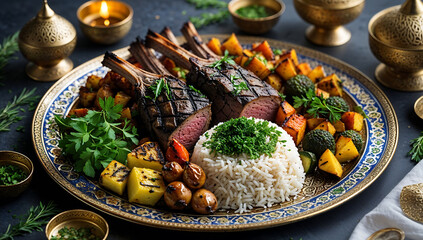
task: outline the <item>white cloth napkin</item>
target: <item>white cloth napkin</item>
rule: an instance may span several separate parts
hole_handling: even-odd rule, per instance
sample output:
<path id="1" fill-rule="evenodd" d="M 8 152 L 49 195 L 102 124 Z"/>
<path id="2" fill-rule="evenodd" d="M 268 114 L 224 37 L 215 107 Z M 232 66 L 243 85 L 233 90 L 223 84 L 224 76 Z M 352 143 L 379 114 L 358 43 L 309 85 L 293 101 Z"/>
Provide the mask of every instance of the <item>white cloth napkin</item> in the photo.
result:
<path id="1" fill-rule="evenodd" d="M 405 233 L 406 239 L 417 240 L 423 240 L 423 224 L 412 220 L 403 214 L 399 201 L 401 191 L 404 186 L 415 184 L 423 182 L 423 160 L 417 164 L 385 198 L 380 202 L 378 206 L 364 216 L 358 224 L 351 235 L 350 240 L 365 240 L 376 231 L 382 229 L 390 227 L 402 229 Z"/>

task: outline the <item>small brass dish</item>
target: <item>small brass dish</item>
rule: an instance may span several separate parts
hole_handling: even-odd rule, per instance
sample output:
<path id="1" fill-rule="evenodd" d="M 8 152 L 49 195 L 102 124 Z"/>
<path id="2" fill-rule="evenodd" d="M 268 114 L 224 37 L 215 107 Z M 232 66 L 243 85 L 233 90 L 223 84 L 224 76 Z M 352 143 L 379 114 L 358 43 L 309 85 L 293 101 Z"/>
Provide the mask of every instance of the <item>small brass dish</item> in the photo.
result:
<path id="1" fill-rule="evenodd" d="M 377 231 L 370 236 L 367 240 L 404 240 L 405 238 L 405 234 L 403 230 L 396 228 L 386 228 Z"/>
<path id="2" fill-rule="evenodd" d="M 109 227 L 105 219 L 99 215 L 91 211 L 80 209 L 76 209 L 63 212 L 57 215 L 51 219 L 47 225 L 45 230 L 47 239 L 50 239 L 58 234 L 59 230 L 65 227 L 72 227 L 76 229 L 84 228 L 88 228 L 92 229 L 91 232 L 101 239 L 106 240 L 109 232 Z"/>
<path id="3" fill-rule="evenodd" d="M 101 5 L 102 1 L 89 1 L 80 6 L 77 12 L 77 18 L 78 18 L 80 27 L 85 36 L 86 36 L 91 40 L 96 43 L 103 44 L 112 44 L 117 42 L 127 35 L 130 30 L 132 26 L 133 20 L 133 8 L 124 2 L 110 0 L 106 1 L 109 15 L 111 19 L 116 19 L 117 22 L 113 23 L 108 26 L 97 24 L 93 24 L 93 21 L 100 18 L 100 13 Z"/>
<path id="4" fill-rule="evenodd" d="M 421 97 L 417 99 L 414 105 L 414 110 L 417 115 L 422 119 L 423 119 L 423 96 L 421 96 Z"/>
<path id="5" fill-rule="evenodd" d="M 370 48 L 375 57 L 382 63 L 377 66 L 375 73 L 376 80 L 385 86 L 394 89 L 404 91 L 419 91 L 423 90 L 423 41 L 421 37 L 423 30 L 421 26 L 423 22 L 423 3 L 419 0 L 407 0 L 405 3 L 385 9 L 374 15 L 369 22 L 368 27 Z"/>
<path id="6" fill-rule="evenodd" d="M 4 186 L 6 185 L 0 185 L 0 200 L 9 200 L 18 196 L 24 191 L 25 191 L 30 184 L 31 180 L 32 180 L 33 170 L 34 169 L 32 161 L 24 155 L 20 153 L 12 151 L 0 151 L 0 166 L 9 165 L 13 165 L 18 167 L 22 169 L 27 175 L 26 179 L 16 184 L 10 185 Z"/>
<path id="7" fill-rule="evenodd" d="M 231 15 L 233 20 L 238 27 L 245 32 L 251 34 L 263 34 L 271 30 L 277 23 L 285 10 L 285 5 L 282 1 L 276 0 L 232 0 L 228 5 L 228 9 Z M 264 6 L 269 9 L 271 9 L 274 13 L 268 17 L 260 18 L 248 18 L 242 17 L 235 12 L 242 7 L 252 6 L 250 5 L 260 5 Z"/>
<path id="8" fill-rule="evenodd" d="M 318 45 L 327 46 L 338 46 L 347 43 L 351 37 L 351 32 L 342 25 L 344 25 L 356 19 L 361 13 L 365 4 L 365 0 L 294 0 L 294 6 L 299 16 L 312 25 L 306 29 L 306 38 L 311 42 Z"/>

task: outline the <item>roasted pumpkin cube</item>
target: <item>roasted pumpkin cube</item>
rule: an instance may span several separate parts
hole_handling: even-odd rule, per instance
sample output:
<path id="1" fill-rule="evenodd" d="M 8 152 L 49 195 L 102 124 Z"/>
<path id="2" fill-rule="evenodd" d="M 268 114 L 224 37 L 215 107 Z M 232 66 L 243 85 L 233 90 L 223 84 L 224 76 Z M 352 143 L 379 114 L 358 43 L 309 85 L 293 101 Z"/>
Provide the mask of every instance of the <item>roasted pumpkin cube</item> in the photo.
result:
<path id="1" fill-rule="evenodd" d="M 290 58 L 286 58 L 285 60 L 281 61 L 277 67 L 276 66 L 275 71 L 280 77 L 286 81 L 291 78 L 297 75 L 296 67 L 295 66 L 293 62 Z"/>
<path id="2" fill-rule="evenodd" d="M 114 100 L 114 104 L 116 105 L 119 104 L 123 106 L 121 107 L 126 107 L 127 103 L 131 100 L 131 96 L 128 95 L 122 91 L 119 91 L 115 96 Z"/>
<path id="3" fill-rule="evenodd" d="M 129 107 L 124 108 L 121 112 L 121 119 L 128 119 L 128 120 L 132 119 L 132 116 L 131 111 Z"/>
<path id="4" fill-rule="evenodd" d="M 226 49 L 228 51 L 230 55 L 240 56 L 243 52 L 243 48 L 241 44 L 239 42 L 235 34 L 233 32 L 230 37 L 224 42 L 222 43 L 221 48 L 221 49 L 223 53 Z"/>
<path id="5" fill-rule="evenodd" d="M 214 38 L 211 38 L 207 44 L 208 48 L 216 54 L 220 56 L 224 55 L 223 54 L 221 48 L 221 43 L 219 39 L 212 37 Z"/>
<path id="6" fill-rule="evenodd" d="M 101 88 L 97 91 L 97 95 L 94 104 L 94 106 L 100 109 L 101 108 L 99 102 L 99 98 L 103 99 L 103 100 L 109 97 L 113 97 L 113 93 L 112 89 L 109 84 L 105 84 L 100 87 Z"/>
<path id="7" fill-rule="evenodd" d="M 164 156 L 157 142 L 146 141 L 141 145 L 132 150 L 132 152 L 128 153 L 127 158 L 127 166 L 131 169 L 135 167 L 144 168 L 148 168 L 156 170 L 161 171 L 164 164 L 165 160 Z"/>
<path id="8" fill-rule="evenodd" d="M 121 195 L 123 194 L 126 188 L 129 172 L 130 174 L 130 169 L 123 164 L 115 160 L 114 160 L 109 163 L 109 164 L 103 171 L 100 176 L 99 182 L 101 186 L 118 194 Z"/>
<path id="9" fill-rule="evenodd" d="M 296 112 L 296 111 L 292 106 L 291 104 L 286 101 L 282 101 L 280 105 L 278 110 L 275 122 L 277 124 L 281 127 L 286 119 L 287 118 Z"/>
<path id="10" fill-rule="evenodd" d="M 255 55 L 255 53 L 248 49 L 243 49 L 243 56 L 250 57 L 254 57 Z"/>
<path id="11" fill-rule="evenodd" d="M 348 162 L 352 160 L 353 160 L 359 156 L 359 153 L 352 140 L 352 139 L 341 135 L 337 140 L 336 145 L 336 150 L 335 155 L 339 162 L 342 163 Z"/>
<path id="12" fill-rule="evenodd" d="M 100 85 L 100 81 L 102 78 L 98 76 L 94 75 L 89 75 L 91 76 L 88 76 L 86 84 L 86 87 L 90 89 L 97 90 L 99 89 Z"/>
<path id="13" fill-rule="evenodd" d="M 327 119 L 323 118 L 310 118 L 308 119 L 307 120 L 307 128 L 308 130 L 312 130 L 314 129 L 320 124 L 325 121 L 327 121 Z"/>
<path id="14" fill-rule="evenodd" d="M 142 168 L 134 167 L 131 171 L 129 175 L 127 190 L 129 202 L 133 202 L 146 205 L 153 206 L 158 202 L 163 195 L 166 189 L 165 184 L 160 171 L 155 170 L 146 168 Z"/>
<path id="15" fill-rule="evenodd" d="M 278 61 L 282 61 L 286 59 L 291 59 L 292 63 L 293 61 L 294 66 L 297 66 L 299 63 L 297 54 L 295 49 L 290 49 L 289 51 L 285 52 L 281 55 L 280 56 Z"/>
<path id="16" fill-rule="evenodd" d="M 322 122 L 315 127 L 314 129 L 319 129 L 324 130 L 330 132 L 333 136 L 336 132 L 336 130 L 334 126 L 328 121 L 324 121 Z"/>
<path id="17" fill-rule="evenodd" d="M 276 74 L 272 73 L 266 78 L 266 82 L 275 89 L 275 90 L 280 91 L 282 87 L 282 79 Z"/>
<path id="18" fill-rule="evenodd" d="M 175 62 L 172 59 L 165 57 L 162 61 L 163 66 L 171 73 L 173 74 L 171 75 L 178 76 L 178 72 L 176 71 L 175 70 L 176 66 L 177 67 Z"/>
<path id="19" fill-rule="evenodd" d="M 244 66 L 245 68 L 251 71 L 262 80 L 266 78 L 271 72 L 264 63 L 257 58 L 258 57 L 254 57 L 249 61 L 248 65 L 245 66 L 245 63 Z"/>
<path id="20" fill-rule="evenodd" d="M 263 42 L 262 42 L 258 45 L 252 49 L 255 52 L 261 52 L 266 59 L 268 60 L 272 60 L 274 57 L 273 51 L 269 44 L 265 39 Z"/>
<path id="21" fill-rule="evenodd" d="M 321 65 L 317 65 L 311 72 L 310 71 L 307 75 L 313 82 L 314 83 L 319 82 L 317 81 L 325 77 L 325 72 L 322 66 Z"/>
<path id="22" fill-rule="evenodd" d="M 364 118 L 360 113 L 354 112 L 345 112 L 341 117 L 341 121 L 345 124 L 345 128 L 348 130 L 350 130 L 361 131 L 363 127 L 364 123 Z"/>
<path id="23" fill-rule="evenodd" d="M 306 128 L 306 120 L 304 116 L 295 113 L 286 119 L 282 126 L 282 127 L 293 139 L 296 145 L 300 144 L 304 136 Z"/>
<path id="24" fill-rule="evenodd" d="M 93 91 L 90 90 L 92 89 L 85 87 L 80 87 L 80 92 L 79 90 L 80 95 L 79 100 L 82 107 L 88 107 L 88 108 L 93 106 L 97 95 L 97 92 Z"/>
<path id="25" fill-rule="evenodd" d="M 342 177 L 343 171 L 341 164 L 339 162 L 333 153 L 329 149 L 325 149 L 327 150 L 323 153 L 318 162 L 318 168 L 323 171 L 334 175 L 340 178 Z"/>
<path id="26" fill-rule="evenodd" d="M 331 97 L 332 96 L 341 96 L 342 98 L 343 93 L 341 81 L 337 76 L 335 73 L 332 74 L 322 79 L 317 83 L 317 87 L 329 93 Z"/>
<path id="27" fill-rule="evenodd" d="M 327 92 L 319 88 L 315 88 L 315 92 L 316 96 L 321 96 L 325 99 L 329 98 L 330 96 L 331 95 Z"/>
<path id="28" fill-rule="evenodd" d="M 88 112 L 88 109 L 86 108 L 78 108 L 74 109 L 71 109 L 68 114 L 68 116 L 84 117 Z"/>
<path id="29" fill-rule="evenodd" d="M 347 129 L 345 129 L 345 124 L 340 120 L 339 120 L 333 123 L 334 128 L 335 126 L 336 132 L 343 132 Z"/>
<path id="30" fill-rule="evenodd" d="M 298 74 L 306 75 L 307 76 L 312 70 L 309 64 L 305 62 L 301 63 L 300 63 L 296 66 L 298 71 Z"/>

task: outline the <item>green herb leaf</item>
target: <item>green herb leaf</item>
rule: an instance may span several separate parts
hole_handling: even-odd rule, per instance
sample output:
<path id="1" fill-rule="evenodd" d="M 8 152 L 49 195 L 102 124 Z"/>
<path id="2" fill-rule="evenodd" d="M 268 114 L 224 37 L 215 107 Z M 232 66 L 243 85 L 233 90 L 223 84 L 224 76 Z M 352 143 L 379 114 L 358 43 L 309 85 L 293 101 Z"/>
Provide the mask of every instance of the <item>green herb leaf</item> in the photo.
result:
<path id="1" fill-rule="evenodd" d="M 10 36 L 5 38 L 0 46 L 0 74 L 11 59 L 13 59 L 14 54 L 19 51 L 18 42 L 19 31 Z M 0 80 L 2 78 L 1 74 L 0 76 Z"/>
<path id="2" fill-rule="evenodd" d="M 153 93 L 154 97 L 155 98 L 145 96 L 151 99 L 157 100 L 157 98 L 161 93 L 164 88 L 167 91 L 165 92 L 168 99 L 170 99 L 172 98 L 170 90 L 170 88 L 167 82 L 164 78 L 159 78 L 161 79 L 156 80 L 154 84 L 149 87 Z"/>
<path id="3" fill-rule="evenodd" d="M 240 94 L 242 90 L 249 90 L 249 89 L 246 83 L 243 81 L 239 83 L 237 83 L 234 81 L 241 78 L 238 76 L 230 75 L 230 80 L 233 86 L 234 90 L 231 92 L 236 96 Z"/>
<path id="4" fill-rule="evenodd" d="M 211 7 L 218 8 L 225 8 L 227 7 L 227 3 L 223 1 L 219 0 L 185 0 L 189 3 L 193 5 L 198 9 L 203 9 Z"/>
<path id="5" fill-rule="evenodd" d="M 221 70 L 222 65 L 225 63 L 233 65 L 237 65 L 236 64 L 234 61 L 232 56 L 229 56 L 229 53 L 226 49 L 222 58 L 216 61 L 210 65 L 208 66 L 214 68 Z"/>
<path id="6" fill-rule="evenodd" d="M 419 137 L 416 138 L 410 141 L 411 150 L 407 153 L 407 156 L 410 156 L 412 161 L 418 162 L 422 160 L 423 160 L 423 131 L 422 131 Z"/>
<path id="7" fill-rule="evenodd" d="M 354 106 L 354 111 L 360 114 L 365 118 L 369 118 L 368 117 L 362 108 L 363 107 L 356 105 L 358 106 Z"/>
<path id="8" fill-rule="evenodd" d="M 197 17 L 191 17 L 189 18 L 196 28 L 199 29 L 205 26 L 216 23 L 221 22 L 228 18 L 229 18 L 230 14 L 228 10 L 222 10 L 215 13 L 210 13 L 208 12 L 204 13 Z"/>
<path id="9" fill-rule="evenodd" d="M 206 98 L 206 97 L 201 91 L 197 89 L 193 86 L 192 85 L 188 85 L 189 88 L 193 91 L 199 94 L 202 98 Z"/>

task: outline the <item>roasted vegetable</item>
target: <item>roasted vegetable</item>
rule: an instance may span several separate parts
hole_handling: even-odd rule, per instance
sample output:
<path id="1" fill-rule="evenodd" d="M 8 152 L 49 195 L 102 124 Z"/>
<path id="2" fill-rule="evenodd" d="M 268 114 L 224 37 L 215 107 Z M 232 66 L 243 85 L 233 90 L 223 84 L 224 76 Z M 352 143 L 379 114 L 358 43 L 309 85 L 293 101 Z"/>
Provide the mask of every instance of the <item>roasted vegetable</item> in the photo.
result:
<path id="1" fill-rule="evenodd" d="M 342 163 L 348 162 L 355 159 L 355 158 L 359 156 L 359 153 L 353 142 L 351 138 L 347 137 L 341 135 L 337 140 L 336 145 L 336 151 L 335 155 L 339 162 Z"/>
<path id="2" fill-rule="evenodd" d="M 128 198 L 129 202 L 133 202 L 146 205 L 153 206 L 158 202 L 163 195 L 165 191 L 166 187 L 162 178 L 161 172 L 151 169 L 134 167 L 130 172 L 127 186 Z"/>
<path id="3" fill-rule="evenodd" d="M 286 101 L 282 101 L 280 106 L 278 110 L 275 122 L 277 124 L 280 126 L 282 126 L 287 117 L 288 117 L 295 113 L 297 111 L 292 107 L 293 106 Z"/>
<path id="4" fill-rule="evenodd" d="M 340 178 L 342 177 L 343 171 L 341 164 L 339 162 L 330 149 L 327 149 L 321 156 L 319 160 L 318 165 L 319 169 L 323 171 L 334 175 Z"/>
<path id="5" fill-rule="evenodd" d="M 75 109 L 71 109 L 68 114 L 68 116 L 84 117 L 88 113 L 88 109 L 86 108 L 79 108 Z"/>
<path id="6" fill-rule="evenodd" d="M 309 64 L 305 62 L 301 63 L 296 66 L 298 71 L 298 74 L 305 75 L 307 76 L 312 70 Z"/>
<path id="7" fill-rule="evenodd" d="M 333 152 L 334 154 L 336 149 L 335 140 L 331 133 L 327 131 L 319 129 L 318 129 L 308 132 L 304 137 L 304 139 L 302 143 L 303 150 L 313 152 L 317 156 L 321 156 L 326 149 L 328 149 Z"/>
<path id="8" fill-rule="evenodd" d="M 207 44 L 208 48 L 214 52 L 216 54 L 220 56 L 224 55 L 223 54 L 222 50 L 221 49 L 221 44 L 219 39 L 212 37 L 214 38 L 211 38 Z"/>
<path id="9" fill-rule="evenodd" d="M 97 91 L 97 95 L 95 100 L 95 104 L 94 104 L 96 108 L 101 109 L 101 107 L 99 103 L 99 98 L 103 99 L 103 100 L 109 97 L 113 97 L 113 93 L 112 89 L 109 84 L 105 84 L 100 87 L 101 88 Z"/>
<path id="10" fill-rule="evenodd" d="M 306 120 L 304 116 L 299 114 L 293 114 L 287 119 L 286 119 L 282 126 L 282 127 L 293 139 L 296 145 L 300 144 L 304 136 L 306 128 Z"/>
<path id="11" fill-rule="evenodd" d="M 336 74 L 332 74 L 322 79 L 317 83 L 317 87 L 329 93 L 331 97 L 332 96 L 341 96 L 342 98 L 343 92 L 341 81 Z"/>
<path id="12" fill-rule="evenodd" d="M 268 68 L 265 63 L 260 60 L 256 57 L 253 57 L 243 64 L 244 67 L 252 72 L 262 80 L 266 78 L 271 72 Z"/>
<path id="13" fill-rule="evenodd" d="M 272 60 L 274 57 L 273 51 L 269 44 L 265 39 L 263 42 L 262 42 L 258 45 L 253 48 L 252 51 L 257 52 L 261 52 L 266 59 L 268 60 Z"/>
<path id="14" fill-rule="evenodd" d="M 335 122 L 333 124 L 334 128 L 335 126 L 336 132 L 341 132 L 345 131 L 345 125 L 341 120 L 339 120 Z"/>
<path id="15" fill-rule="evenodd" d="M 364 121 L 363 123 L 364 118 L 360 113 L 354 112 L 346 112 L 342 115 L 341 120 L 345 125 L 345 128 L 348 130 L 361 131 L 363 127 L 364 123 Z"/>
<path id="16" fill-rule="evenodd" d="M 294 65 L 295 66 L 297 66 L 299 63 L 297 54 L 295 49 L 290 49 L 289 51 L 285 52 L 281 55 L 280 56 L 279 61 L 283 61 L 285 59 L 290 59 Z"/>
<path id="17" fill-rule="evenodd" d="M 127 95 L 125 92 L 121 91 L 120 91 L 115 95 L 114 102 L 115 105 L 120 104 L 124 107 L 126 107 L 128 103 L 131 99 L 131 96 Z"/>
<path id="18" fill-rule="evenodd" d="M 131 111 L 129 107 L 127 107 L 123 109 L 121 113 L 121 119 L 126 119 L 131 120 L 132 118 L 132 116 Z"/>
<path id="19" fill-rule="evenodd" d="M 297 74 L 296 68 L 294 63 L 293 62 L 290 58 L 286 58 L 279 63 L 275 69 L 275 71 L 280 77 L 286 81 L 291 78 L 296 76 Z"/>
<path id="20" fill-rule="evenodd" d="M 360 152 L 362 148 L 364 143 L 361 135 L 357 132 L 353 130 L 347 130 L 345 131 L 344 131 L 339 134 L 340 136 L 344 136 L 352 139 L 353 142 L 358 151 L 359 152 Z"/>
<path id="21" fill-rule="evenodd" d="M 321 95 L 323 99 L 326 99 L 330 97 L 330 94 L 327 92 L 321 89 L 317 88 L 315 90 L 315 95 L 320 97 Z"/>
<path id="22" fill-rule="evenodd" d="M 184 169 L 179 163 L 175 162 L 168 162 L 163 166 L 162 173 L 163 177 L 165 181 L 169 183 L 174 181 L 181 180 L 184 172 Z"/>
<path id="23" fill-rule="evenodd" d="M 185 166 L 186 162 L 190 161 L 189 160 L 189 153 L 185 147 L 175 139 L 173 139 L 169 144 L 169 146 L 166 153 L 166 160 L 169 161 L 174 161 L 178 162 L 181 166 Z"/>
<path id="24" fill-rule="evenodd" d="M 310 118 L 308 119 L 307 120 L 307 128 L 308 130 L 312 130 L 314 129 L 320 124 L 325 121 L 327 121 L 327 119 L 323 118 Z"/>
<path id="25" fill-rule="evenodd" d="M 79 94 L 79 100 L 82 107 L 89 108 L 93 106 L 97 95 L 97 92 L 91 91 L 90 88 L 84 87 L 80 87 Z"/>
<path id="26" fill-rule="evenodd" d="M 326 99 L 326 103 L 329 105 L 337 108 L 340 109 L 345 112 L 349 111 L 349 106 L 347 102 L 342 97 L 336 96 L 332 96 Z"/>
<path id="27" fill-rule="evenodd" d="M 268 77 L 267 75 L 266 82 L 278 91 L 280 91 L 282 87 L 282 80 L 279 75 L 275 74 L 276 73 L 271 73 Z"/>
<path id="28" fill-rule="evenodd" d="M 125 191 L 128 180 L 128 176 L 130 172 L 130 169 L 128 168 L 123 164 L 114 160 L 109 163 L 109 164 L 103 171 L 100 176 L 99 181 L 100 185 L 120 195 L 122 195 Z"/>
<path id="29" fill-rule="evenodd" d="M 190 203 L 192 198 L 192 193 L 190 189 L 183 184 L 185 183 L 178 181 L 174 181 L 169 184 L 166 188 L 166 190 L 164 194 L 164 200 L 167 206 L 172 209 L 177 210 L 182 210 L 186 208 Z"/>
<path id="30" fill-rule="evenodd" d="M 186 162 L 183 173 L 182 178 L 185 185 L 191 189 L 198 189 L 202 187 L 205 183 L 206 179 L 206 175 L 202 168 L 196 164 L 190 162 Z"/>
<path id="31" fill-rule="evenodd" d="M 152 169 L 157 171 L 161 171 L 165 163 L 165 159 L 161 150 L 157 142 L 153 142 L 147 141 L 141 145 L 131 151 L 127 156 L 127 166 L 131 169 L 135 167 L 142 168 L 147 168 Z"/>
<path id="32" fill-rule="evenodd" d="M 305 173 L 313 173 L 315 170 L 317 166 L 317 159 L 315 154 L 311 152 L 305 151 L 299 151 L 299 154 L 302 161 L 302 163 L 304 170 Z"/>
<path id="33" fill-rule="evenodd" d="M 313 129 L 319 129 L 327 131 L 333 135 L 336 133 L 336 129 L 335 128 L 328 120 L 322 122 Z"/>
<path id="34" fill-rule="evenodd" d="M 100 86 L 99 82 L 100 84 L 101 77 L 100 77 L 96 75 L 89 75 L 87 79 L 86 86 L 88 89 L 97 90 L 98 90 Z"/>
<path id="35" fill-rule="evenodd" d="M 193 194 L 191 204 L 192 209 L 196 212 L 200 214 L 209 214 L 213 213 L 217 210 L 218 206 L 218 202 L 216 196 L 210 191 L 206 189 L 199 189 Z"/>
<path id="36" fill-rule="evenodd" d="M 230 37 L 225 41 L 222 43 L 221 48 L 221 49 L 223 53 L 226 49 L 228 51 L 230 55 L 240 56 L 243 52 L 243 48 L 239 42 L 235 34 L 233 32 Z"/>
<path id="37" fill-rule="evenodd" d="M 315 86 L 313 83 L 307 76 L 303 75 L 296 75 L 288 80 L 285 85 L 285 93 L 286 95 L 291 97 L 295 96 L 302 97 L 300 96 L 305 96 L 307 92 L 311 90 L 314 92 L 315 90 Z"/>
<path id="38" fill-rule="evenodd" d="M 324 78 L 326 74 L 325 73 L 323 67 L 321 65 L 317 65 L 311 72 L 310 71 L 307 75 L 313 82 L 314 83 L 318 82 L 320 79 Z"/>

